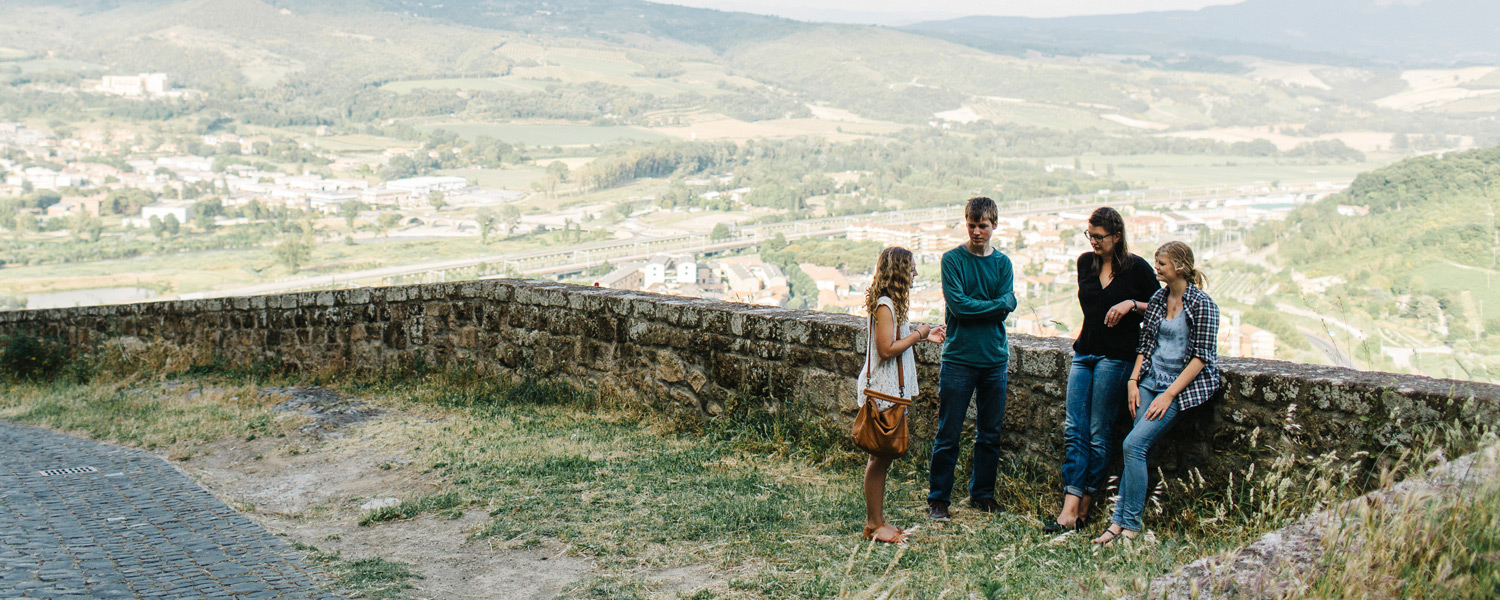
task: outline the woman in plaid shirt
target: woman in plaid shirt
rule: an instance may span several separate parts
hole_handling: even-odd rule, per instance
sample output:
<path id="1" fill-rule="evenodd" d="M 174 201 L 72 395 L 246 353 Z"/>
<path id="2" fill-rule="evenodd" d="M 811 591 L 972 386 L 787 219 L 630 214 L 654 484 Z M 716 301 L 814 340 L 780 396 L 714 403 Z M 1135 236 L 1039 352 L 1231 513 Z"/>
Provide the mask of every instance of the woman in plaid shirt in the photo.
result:
<path id="1" fill-rule="evenodd" d="M 1111 526 L 1093 542 L 1108 545 L 1120 537 L 1133 538 L 1142 530 L 1141 517 L 1145 505 L 1149 473 L 1145 460 L 1153 444 L 1175 423 L 1181 412 L 1202 404 L 1216 393 L 1220 385 L 1216 348 L 1220 315 L 1217 305 L 1202 289 L 1205 277 L 1195 268 L 1192 250 L 1184 242 L 1172 241 L 1159 248 L 1155 256 L 1156 277 L 1167 285 L 1152 296 L 1143 320 L 1134 368 L 1127 384 L 1127 404 L 1135 423 L 1123 446 L 1124 468 Z"/>

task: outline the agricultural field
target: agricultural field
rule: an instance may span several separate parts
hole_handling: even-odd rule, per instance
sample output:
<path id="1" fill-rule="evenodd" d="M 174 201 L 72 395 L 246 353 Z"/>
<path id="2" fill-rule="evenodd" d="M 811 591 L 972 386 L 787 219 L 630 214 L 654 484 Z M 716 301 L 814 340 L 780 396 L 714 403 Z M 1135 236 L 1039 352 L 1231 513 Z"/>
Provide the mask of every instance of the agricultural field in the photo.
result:
<path id="1" fill-rule="evenodd" d="M 439 170 L 434 172 L 438 175 L 464 177 L 482 187 L 515 190 L 530 190 L 532 183 L 540 181 L 545 177 L 546 171 L 541 167 L 527 165 L 496 169 L 474 168 Z"/>
<path id="2" fill-rule="evenodd" d="M 602 144 L 623 139 L 648 141 L 666 139 L 665 135 L 647 129 L 630 126 L 594 126 L 583 124 L 533 124 L 454 122 L 436 122 L 421 125 L 417 128 L 428 131 L 442 129 L 458 134 L 465 139 L 472 140 L 480 136 L 487 136 L 511 143 L 520 143 L 530 146 L 585 146 Z"/>
<path id="3" fill-rule="evenodd" d="M 1348 181 L 1358 174 L 1394 162 L 1398 157 L 1386 154 L 1369 154 L 1365 163 L 1308 164 L 1297 159 L 1266 157 L 1164 154 L 1122 155 L 1102 155 L 1084 154 L 1078 158 L 1084 168 L 1102 173 L 1112 164 L 1116 176 L 1132 182 L 1140 182 L 1150 187 L 1163 187 L 1258 183 L 1264 185 L 1276 182 Z M 1052 164 L 1072 166 L 1075 156 L 1046 158 Z"/>
<path id="4" fill-rule="evenodd" d="M 1476 308 L 1482 306 L 1484 320 L 1500 318 L 1500 271 L 1475 267 L 1461 266 L 1450 263 L 1433 263 L 1409 272 L 1414 281 L 1420 281 L 1425 290 L 1433 291 L 1444 290 L 1456 295 L 1463 291 L 1467 291 L 1472 295 Z"/>
<path id="5" fill-rule="evenodd" d="M 129 259 L 32 266 L 9 267 L 0 272 L 0 295 L 12 296 L 110 288 L 141 288 L 155 290 L 165 295 L 182 294 L 268 283 L 291 275 L 278 263 L 272 247 L 147 256 Z M 363 238 L 354 245 L 327 243 L 315 246 L 302 270 L 304 275 L 329 274 L 420 262 L 525 251 L 540 247 L 536 242 L 522 239 L 481 244 L 477 237 L 463 236 L 425 239 Z"/>
<path id="6" fill-rule="evenodd" d="M 387 149 L 396 148 L 409 148 L 416 147 L 416 143 L 387 137 L 362 134 L 348 134 L 344 135 L 313 137 L 307 138 L 309 142 L 320 148 L 336 152 L 381 152 Z"/>
<path id="7" fill-rule="evenodd" d="M 1045 103 L 988 99 L 981 102 L 965 105 L 975 119 L 985 119 L 993 122 L 1071 131 L 1092 128 L 1108 132 L 1120 132 L 1130 130 L 1130 126 L 1106 118 L 1101 114 L 1109 111 L 1091 110 L 1078 107 L 1057 105 Z"/>
<path id="8" fill-rule="evenodd" d="M 852 122 L 813 118 L 778 119 L 750 122 L 727 117 L 701 119 L 685 125 L 652 127 L 651 131 L 685 140 L 725 140 L 742 141 L 750 139 L 781 138 L 791 138 L 801 136 L 818 136 L 833 142 L 843 142 L 896 132 L 907 127 L 900 124 L 874 121 Z"/>

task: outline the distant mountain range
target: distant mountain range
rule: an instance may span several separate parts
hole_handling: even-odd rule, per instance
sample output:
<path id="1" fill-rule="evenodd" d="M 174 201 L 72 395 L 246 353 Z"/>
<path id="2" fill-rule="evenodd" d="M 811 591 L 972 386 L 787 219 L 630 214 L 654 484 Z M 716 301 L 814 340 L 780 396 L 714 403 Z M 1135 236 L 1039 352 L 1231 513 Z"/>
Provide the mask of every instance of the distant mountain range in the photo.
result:
<path id="1" fill-rule="evenodd" d="M 1247 0 L 1238 4 L 1187 11 L 1053 18 L 975 16 L 910 25 L 898 29 L 997 53 L 1024 57 L 1028 52 L 1078 56 L 1092 54 L 1150 55 L 1153 63 L 1178 65 L 1181 70 L 1233 70 L 1233 66 L 1213 62 L 1227 56 L 1250 55 L 1268 59 L 1333 65 L 1410 67 L 1500 64 L 1500 0 Z M 782 38 L 818 27 L 815 23 L 744 13 L 695 8 L 635 0 L 262 0 L 293 11 L 361 15 L 379 12 L 411 15 L 484 28 L 621 41 L 633 34 L 683 42 L 722 52 L 744 45 Z M 49 6 L 88 14 L 132 6 L 162 7 L 177 4 L 181 0 L 9 0 L 16 5 Z M 830 20 L 847 21 L 853 17 L 840 13 Z"/>
<path id="2" fill-rule="evenodd" d="M 1249 0 L 1235 5 L 1209 7 L 1195 11 L 1175 11 L 1120 15 L 1054 18 L 972 17 L 913 25 L 901 29 L 1003 54 L 1022 55 L 1028 50 L 1059 54 L 1131 54 L 1207 56 L 1257 55 L 1263 58 L 1332 64 L 1388 64 L 1406 67 L 1475 64 L 1500 65 L 1500 0 Z"/>

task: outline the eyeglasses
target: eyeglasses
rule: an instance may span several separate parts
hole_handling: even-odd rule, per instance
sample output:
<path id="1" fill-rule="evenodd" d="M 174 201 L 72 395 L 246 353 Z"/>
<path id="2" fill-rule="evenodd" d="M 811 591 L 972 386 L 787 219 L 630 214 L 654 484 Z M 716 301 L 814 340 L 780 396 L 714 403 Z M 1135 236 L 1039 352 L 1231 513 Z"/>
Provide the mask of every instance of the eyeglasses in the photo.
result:
<path id="1" fill-rule="evenodd" d="M 1106 239 L 1114 235 L 1113 233 L 1101 235 L 1096 235 L 1085 231 L 1084 234 L 1086 238 L 1088 238 L 1094 242 L 1101 242 Z"/>

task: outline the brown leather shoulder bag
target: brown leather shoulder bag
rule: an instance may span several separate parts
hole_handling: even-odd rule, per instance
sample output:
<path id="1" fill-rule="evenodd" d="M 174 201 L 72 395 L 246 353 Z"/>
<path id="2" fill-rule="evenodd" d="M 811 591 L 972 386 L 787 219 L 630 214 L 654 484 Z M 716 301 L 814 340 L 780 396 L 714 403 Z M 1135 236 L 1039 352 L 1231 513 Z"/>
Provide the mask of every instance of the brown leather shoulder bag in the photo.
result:
<path id="1" fill-rule="evenodd" d="M 905 454 L 909 447 L 909 436 L 907 420 L 907 409 L 913 403 L 904 397 L 904 351 L 897 359 L 898 380 L 900 388 L 897 396 L 866 387 L 860 392 L 864 401 L 855 417 L 852 432 L 856 445 L 873 456 L 885 458 L 897 458 Z M 874 319 L 872 314 L 868 335 L 870 342 L 865 363 L 867 387 L 873 374 Z M 877 400 L 895 404 L 883 412 L 878 410 Z"/>

